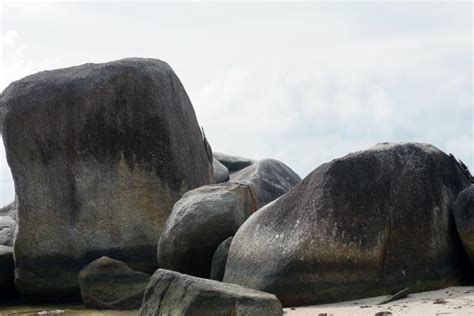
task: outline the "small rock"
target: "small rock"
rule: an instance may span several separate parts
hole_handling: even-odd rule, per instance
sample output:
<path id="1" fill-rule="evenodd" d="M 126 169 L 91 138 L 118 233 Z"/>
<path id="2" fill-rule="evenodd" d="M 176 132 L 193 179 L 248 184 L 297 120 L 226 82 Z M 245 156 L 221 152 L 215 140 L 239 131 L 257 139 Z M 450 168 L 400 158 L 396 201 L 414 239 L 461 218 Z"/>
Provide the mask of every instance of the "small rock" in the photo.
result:
<path id="1" fill-rule="evenodd" d="M 214 152 L 213 155 L 214 159 L 218 160 L 220 162 L 226 167 L 227 167 L 229 172 L 234 172 L 242 169 L 247 167 L 251 165 L 255 162 L 254 160 L 237 156 L 234 156 L 218 152 Z"/>
<path id="2" fill-rule="evenodd" d="M 83 302 L 88 307 L 102 309 L 135 309 L 141 306 L 144 291 L 150 279 L 150 275 L 132 270 L 123 262 L 106 257 L 102 257 L 87 265 L 79 274 L 79 283 Z"/>
<path id="3" fill-rule="evenodd" d="M 437 298 L 433 303 L 434 304 L 446 304 L 448 303 L 445 299 L 441 298 Z"/>
<path id="4" fill-rule="evenodd" d="M 287 192 L 301 181 L 301 179 L 293 170 L 283 163 L 274 159 L 263 159 L 231 175 L 230 181 L 237 182 L 247 182 L 251 183 L 255 186 L 257 194 L 258 205 L 259 209 L 263 206 L 276 199 Z"/>
<path id="5" fill-rule="evenodd" d="M 228 181 L 230 176 L 227 167 L 226 167 L 216 159 L 213 159 L 213 166 L 215 182 L 218 183 L 220 183 Z"/>
<path id="6" fill-rule="evenodd" d="M 15 200 L 12 202 L 0 208 L 0 216 L 8 216 L 17 221 L 18 202 L 16 197 L 15 196 Z"/>
<path id="7" fill-rule="evenodd" d="M 17 225 L 16 221 L 12 218 L 8 216 L 0 216 L 0 245 L 12 247 L 14 242 L 16 231 Z"/>

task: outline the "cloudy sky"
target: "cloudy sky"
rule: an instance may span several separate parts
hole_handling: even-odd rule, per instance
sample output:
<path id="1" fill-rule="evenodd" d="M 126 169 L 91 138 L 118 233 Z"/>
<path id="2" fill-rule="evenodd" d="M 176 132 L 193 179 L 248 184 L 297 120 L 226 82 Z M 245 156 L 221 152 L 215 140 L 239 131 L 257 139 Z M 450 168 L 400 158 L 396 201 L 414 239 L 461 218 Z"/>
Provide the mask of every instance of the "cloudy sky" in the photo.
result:
<path id="1" fill-rule="evenodd" d="M 137 3 L 117 2 L 34 2 L 3 1 L 0 6 L 1 38 L 0 91 L 11 82 L 36 71 L 92 62 L 102 62 L 133 56 L 158 58 L 167 61 L 181 78 L 214 150 L 256 158 L 272 157 L 282 160 L 303 176 L 322 163 L 352 151 L 364 149 L 378 142 L 414 141 L 431 143 L 456 155 L 474 170 L 474 132 L 472 3 L 390 2 L 241 3 L 181 3 L 173 4 L 150 2 Z M 13 186 L 2 144 L 0 155 L 0 205 L 13 199 Z"/>

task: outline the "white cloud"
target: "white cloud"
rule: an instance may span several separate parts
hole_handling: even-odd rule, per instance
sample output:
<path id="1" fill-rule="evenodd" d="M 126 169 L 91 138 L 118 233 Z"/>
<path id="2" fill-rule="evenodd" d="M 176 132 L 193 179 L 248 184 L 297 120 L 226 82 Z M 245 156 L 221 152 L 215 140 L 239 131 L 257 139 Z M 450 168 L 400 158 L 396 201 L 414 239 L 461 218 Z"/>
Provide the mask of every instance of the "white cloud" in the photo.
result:
<path id="1" fill-rule="evenodd" d="M 183 82 L 195 107 L 198 118 L 215 150 L 256 158 L 273 157 L 284 161 L 303 176 L 322 163 L 352 151 L 363 149 L 381 141 L 415 141 L 428 142 L 456 155 L 473 169 L 474 165 L 473 135 L 472 28 L 471 4 L 413 3 L 384 3 L 353 4 L 344 3 L 254 4 L 136 4 L 128 3 L 104 4 L 80 3 L 65 5 L 56 3 L 28 4 L 9 4 L 8 11 L 3 14 L 5 31 L 2 35 L 3 55 L 0 74 L 0 88 L 15 80 L 35 71 L 89 62 L 97 62 L 131 56 L 157 57 L 169 62 Z M 0 166 L 0 183 L 8 183 L 8 179 L 4 162 Z M 54 27 L 48 22 L 53 20 L 62 27 Z M 124 19 L 134 22 L 123 24 Z"/>
<path id="2" fill-rule="evenodd" d="M 20 34 L 16 30 L 8 29 L 5 32 L 0 34 L 1 55 L 0 64 L 0 91 L 13 81 L 20 79 L 28 75 L 42 70 L 54 68 L 55 65 L 59 64 L 59 58 L 53 58 L 37 60 L 28 56 L 33 53 L 26 43 L 22 42 Z"/>
<path id="3" fill-rule="evenodd" d="M 413 141 L 430 142 L 444 150 L 451 151 L 471 166 L 474 161 L 472 147 L 453 146 L 458 136 L 465 140 L 473 138 L 468 129 L 463 131 L 463 120 L 472 107 L 472 80 L 465 64 L 457 64 L 455 57 L 466 57 L 472 50 L 465 34 L 422 36 L 408 35 L 402 39 L 378 39 L 373 41 L 340 43 L 336 45 L 319 47 L 316 55 L 302 53 L 298 56 L 290 56 L 285 60 L 268 58 L 267 63 L 258 65 L 237 61 L 234 68 L 219 74 L 203 87 L 189 90 L 202 125 L 208 130 L 207 135 L 216 150 L 258 158 L 275 157 L 287 162 L 304 176 L 320 164 L 351 151 L 364 149 L 378 142 L 391 141 Z"/>

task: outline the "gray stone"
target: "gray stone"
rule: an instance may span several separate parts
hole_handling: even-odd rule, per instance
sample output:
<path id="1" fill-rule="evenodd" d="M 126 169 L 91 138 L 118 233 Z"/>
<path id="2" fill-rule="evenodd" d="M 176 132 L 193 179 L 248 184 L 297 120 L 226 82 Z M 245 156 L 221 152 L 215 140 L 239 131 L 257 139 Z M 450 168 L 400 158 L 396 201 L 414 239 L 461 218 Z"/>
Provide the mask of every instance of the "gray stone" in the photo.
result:
<path id="1" fill-rule="evenodd" d="M 214 253 L 212 260 L 211 270 L 210 275 L 210 279 L 218 281 L 222 281 L 224 276 L 225 271 L 225 267 L 227 260 L 229 249 L 232 242 L 233 237 L 229 237 L 229 238 L 223 241 L 218 247 Z"/>
<path id="2" fill-rule="evenodd" d="M 17 221 L 17 217 L 18 205 L 17 198 L 15 198 L 15 200 L 9 204 L 0 208 L 0 216 L 6 216 L 10 217 L 16 221 Z"/>
<path id="3" fill-rule="evenodd" d="M 228 170 L 231 173 L 245 168 L 251 165 L 255 162 L 255 160 L 247 158 L 240 157 L 238 156 L 234 156 L 218 152 L 213 152 L 213 157 L 224 165 Z"/>
<path id="4" fill-rule="evenodd" d="M 229 315 L 242 316 L 272 316 L 283 315 L 282 305 L 275 296 L 270 294 L 245 288 L 240 286 L 194 277 L 163 269 L 159 269 L 153 275 L 145 292 L 142 306 L 139 315 L 144 316 L 172 315 L 193 316 L 205 316 L 209 315 L 218 316 L 225 316 Z"/>
<path id="5" fill-rule="evenodd" d="M 230 176 L 229 177 L 229 172 L 227 168 L 228 167 L 226 167 L 216 159 L 213 159 L 213 166 L 215 182 L 218 183 L 220 183 L 228 181 Z"/>
<path id="6" fill-rule="evenodd" d="M 160 267 L 196 276 L 209 277 L 214 252 L 221 242 L 235 233 L 240 226 L 256 209 L 256 202 L 254 189 L 250 185 L 234 183 L 224 183 L 204 186 L 187 192 L 174 206 L 173 210 L 167 221 L 158 244 L 158 262 Z"/>
<path id="7" fill-rule="evenodd" d="M 140 308 L 143 298 L 143 294 L 147 286 L 151 276 L 141 272 L 134 271 L 124 263 L 107 257 L 102 257 L 89 264 L 79 272 L 79 282 L 82 299 L 86 307 L 101 309 L 135 309 Z"/>
<path id="8" fill-rule="evenodd" d="M 230 180 L 234 182 L 249 182 L 255 185 L 258 199 L 258 206 L 259 208 L 272 201 L 284 194 L 293 187 L 299 183 L 301 179 L 293 170 L 283 163 L 277 160 L 271 159 L 263 159 L 242 170 L 232 174 Z"/>
<path id="9" fill-rule="evenodd" d="M 305 178 L 302 182 L 280 198 L 256 212 L 241 227 L 235 235 L 230 248 L 225 271 L 224 282 L 233 283 L 276 294 L 284 306 L 296 306 L 348 300 L 386 294 L 408 286 L 413 292 L 437 289 L 459 284 L 465 276 L 462 267 L 469 263 L 458 237 L 454 224 L 451 207 L 458 194 L 469 182 L 449 156 L 431 145 L 414 143 L 390 144 L 385 143 L 373 147 L 368 150 L 354 153 L 321 165 Z"/>
<path id="10" fill-rule="evenodd" d="M 472 263 L 474 264 L 474 185 L 471 185 L 462 191 L 458 196 L 454 204 L 453 211 L 455 221 L 457 230 L 466 251 Z"/>
<path id="11" fill-rule="evenodd" d="M 0 245 L 4 246 L 8 246 L 13 247 L 16 232 L 17 224 L 15 220 L 8 216 L 0 216 Z"/>
<path id="12" fill-rule="evenodd" d="M 160 60 L 132 58 L 101 64 L 89 64 L 68 68 L 41 72 L 12 83 L 0 97 L 0 107 L 7 107 L 3 133 L 7 157 L 14 179 L 19 205 L 18 213 L 20 225 L 15 245 L 16 263 L 16 285 L 24 297 L 40 300 L 74 299 L 80 297 L 77 276 L 80 269 L 89 262 L 104 255 L 121 260 L 135 270 L 152 273 L 157 268 L 156 247 L 163 226 L 175 202 L 188 190 L 213 182 L 212 161 L 208 157 L 202 135 L 191 104 L 181 83 L 169 65 Z"/>
<path id="13" fill-rule="evenodd" d="M 4 120 L 5 119 L 6 109 L 5 107 L 0 107 L 0 134 L 2 133 Z"/>
<path id="14" fill-rule="evenodd" d="M 13 247 L 1 246 L 0 244 L 0 301 L 3 301 L 5 299 L 9 299 L 16 296 L 16 292 L 14 282 L 14 264 Z"/>

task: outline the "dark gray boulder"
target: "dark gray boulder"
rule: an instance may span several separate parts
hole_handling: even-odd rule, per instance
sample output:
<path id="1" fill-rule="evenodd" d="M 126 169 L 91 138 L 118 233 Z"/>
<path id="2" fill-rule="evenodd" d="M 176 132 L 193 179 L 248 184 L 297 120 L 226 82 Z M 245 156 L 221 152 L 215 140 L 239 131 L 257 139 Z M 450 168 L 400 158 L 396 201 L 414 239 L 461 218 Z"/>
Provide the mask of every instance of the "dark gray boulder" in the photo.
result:
<path id="1" fill-rule="evenodd" d="M 305 178 L 302 182 L 280 198 L 256 212 L 241 227 L 235 235 L 230 248 L 225 271 L 224 281 L 276 294 L 284 306 L 295 306 L 348 300 L 385 294 L 408 286 L 412 292 L 442 288 L 460 283 L 465 276 L 462 267 L 466 266 L 467 259 L 454 226 L 451 207 L 458 193 L 470 183 L 449 156 L 431 145 L 414 143 L 391 144 L 383 143 L 364 151 L 357 152 L 321 165 Z"/>
<path id="2" fill-rule="evenodd" d="M 229 315 L 242 316 L 272 316 L 283 315 L 282 305 L 275 296 L 270 294 L 250 289 L 235 285 L 194 277 L 169 270 L 159 269 L 153 275 L 144 295 L 143 302 L 139 315 L 146 316 L 170 315 L 195 316 L 205 316 L 209 315 L 218 316 L 225 316 Z"/>
<path id="3" fill-rule="evenodd" d="M 229 237 L 220 244 L 214 253 L 212 260 L 210 276 L 210 279 L 218 281 L 222 281 L 223 280 L 229 249 L 232 242 L 233 237 Z"/>
<path id="4" fill-rule="evenodd" d="M 8 246 L 12 247 L 14 242 L 16 232 L 17 224 L 15 220 L 8 216 L 0 216 L 0 245 L 4 246 Z"/>
<path id="5" fill-rule="evenodd" d="M 14 281 L 14 264 L 13 247 L 1 246 L 0 244 L 0 301 L 3 301 L 5 299 L 9 299 L 17 295 L 15 288 Z"/>
<path id="6" fill-rule="evenodd" d="M 6 108 L 0 106 L 0 135 L 3 129 L 3 125 L 5 117 L 6 112 Z"/>
<path id="7" fill-rule="evenodd" d="M 13 176 L 19 204 L 18 214 L 20 225 L 15 245 L 16 265 L 16 285 L 24 297 L 39 300 L 54 300 L 75 299 L 80 297 L 77 276 L 80 269 L 89 262 L 104 255 L 121 260 L 135 270 L 152 273 L 156 268 L 156 246 L 164 224 L 175 202 L 188 190 L 213 182 L 212 161 L 208 158 L 202 134 L 190 101 L 180 81 L 169 65 L 160 60 L 132 58 L 101 64 L 89 64 L 68 68 L 41 72 L 12 83 L 0 97 L 0 107 L 7 108 L 3 133 L 7 157 Z"/>
<path id="8" fill-rule="evenodd" d="M 140 308 L 143 298 L 143 294 L 147 286 L 151 276 L 141 272 L 134 271 L 124 263 L 107 257 L 102 257 L 89 264 L 79 272 L 79 282 L 82 299 L 86 307 L 101 309 L 135 309 Z"/>
<path id="9" fill-rule="evenodd" d="M 213 152 L 213 157 L 220 162 L 227 168 L 230 173 L 243 169 L 251 165 L 256 161 L 251 159 L 237 156 L 234 156 L 218 152 Z"/>
<path id="10" fill-rule="evenodd" d="M 229 177 L 229 172 L 227 168 L 228 167 L 226 167 L 216 159 L 213 159 L 213 166 L 215 182 L 218 183 L 220 183 L 228 181 L 230 176 Z"/>
<path id="11" fill-rule="evenodd" d="M 166 223 L 158 245 L 158 262 L 160 267 L 200 277 L 209 277 L 214 252 L 221 242 L 234 234 L 242 224 L 257 208 L 254 188 L 250 185 L 235 183 L 223 183 L 212 185 L 203 186 L 188 192 L 174 205 L 173 210 Z"/>
<path id="12" fill-rule="evenodd" d="M 299 183 L 301 179 L 293 170 L 283 163 L 277 160 L 271 159 L 263 159 L 231 175 L 230 181 L 237 182 L 248 182 L 255 185 L 258 199 L 258 206 L 259 208 L 272 201 L 284 194 L 293 187 Z"/>
<path id="13" fill-rule="evenodd" d="M 457 230 L 466 251 L 472 263 L 474 264 L 474 185 L 471 185 L 462 191 L 458 196 L 454 204 L 453 211 L 455 221 Z"/>

